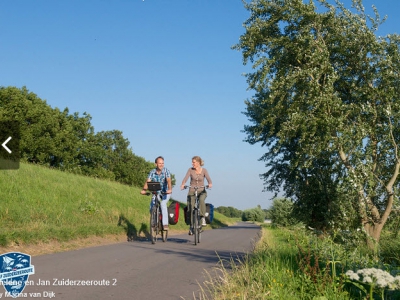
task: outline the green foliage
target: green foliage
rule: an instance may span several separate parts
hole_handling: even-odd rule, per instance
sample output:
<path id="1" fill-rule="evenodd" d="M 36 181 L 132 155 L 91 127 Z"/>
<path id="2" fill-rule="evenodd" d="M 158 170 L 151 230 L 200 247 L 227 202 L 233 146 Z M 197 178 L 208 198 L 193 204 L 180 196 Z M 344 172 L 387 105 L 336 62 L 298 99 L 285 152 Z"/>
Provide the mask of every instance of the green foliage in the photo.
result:
<path id="1" fill-rule="evenodd" d="M 271 217 L 270 210 L 268 209 L 263 209 L 265 216 L 266 219 L 271 219 Z"/>
<path id="2" fill-rule="evenodd" d="M 220 206 L 216 208 L 215 207 L 215 212 L 216 211 L 228 217 L 235 218 L 240 218 L 242 215 L 242 211 L 230 206 L 226 207 L 224 206 Z"/>
<path id="3" fill-rule="evenodd" d="M 385 227 L 387 230 L 391 232 L 391 237 L 395 239 L 397 239 L 399 235 L 400 231 L 400 211 L 398 208 L 394 210 L 393 211 L 388 219 L 388 221 Z M 395 204 L 397 208 L 398 206 L 398 202 Z"/>
<path id="4" fill-rule="evenodd" d="M 94 203 L 91 201 L 85 201 L 85 202 L 80 204 L 79 209 L 82 212 L 89 214 L 93 214 L 99 212 L 98 206 L 97 208 L 98 203 Z"/>
<path id="5" fill-rule="evenodd" d="M 53 109 L 46 102 L 30 92 L 24 87 L 20 89 L 13 87 L 0 87 L 0 117 L 1 121 L 14 120 L 20 124 L 21 139 L 20 144 L 20 153 L 22 161 L 38 164 L 74 173 L 103 179 L 114 180 L 127 185 L 141 186 L 146 179 L 148 172 L 154 167 L 153 163 L 147 161 L 143 158 L 135 155 L 129 147 L 129 142 L 119 130 L 102 131 L 95 134 L 91 121 L 91 116 L 85 112 L 81 117 L 77 112 L 71 115 L 66 107 L 62 112 L 57 108 Z M 175 180 L 173 176 L 173 185 Z"/>
<path id="6" fill-rule="evenodd" d="M 259 207 L 256 208 L 250 209 L 248 209 L 243 211 L 242 216 L 242 220 L 244 221 L 263 222 L 265 219 L 265 215 L 263 210 Z"/>
<path id="7" fill-rule="evenodd" d="M 282 198 L 277 198 L 273 200 L 273 203 L 269 211 L 270 217 L 273 224 L 281 226 L 289 226 L 295 224 L 299 222 L 293 217 L 293 204 L 291 200 L 290 199 Z"/>
<path id="8" fill-rule="evenodd" d="M 382 235 L 381 241 L 379 249 L 379 254 L 382 260 L 385 264 L 392 265 L 399 265 L 400 267 L 400 241 L 399 239 L 394 237 L 393 233 L 385 231 Z"/>
<path id="9" fill-rule="evenodd" d="M 313 224 L 322 229 L 332 229 L 334 221 L 342 228 L 348 226 L 351 230 L 360 224 L 374 241 L 379 242 L 380 233 L 390 214 L 400 186 L 398 179 L 400 164 L 397 153 L 400 141 L 400 74 L 394 70 L 400 69 L 400 36 L 395 34 L 376 38 L 375 32 L 381 22 L 378 12 L 373 18 L 366 15 L 361 0 L 353 1 L 354 11 L 349 11 L 339 2 L 333 5 L 323 0 L 312 1 L 290 0 L 255 0 L 244 5 L 250 13 L 249 19 L 244 23 L 245 31 L 235 49 L 242 51 L 244 64 L 252 63 L 253 71 L 246 75 L 249 88 L 254 91 L 254 96 L 246 102 L 245 114 L 251 123 L 243 128 L 251 145 L 260 142 L 268 150 L 261 159 L 265 161 L 268 171 L 263 174 L 267 190 L 278 191 L 283 188 L 286 196 L 296 202 L 300 217 L 308 224 Z"/>

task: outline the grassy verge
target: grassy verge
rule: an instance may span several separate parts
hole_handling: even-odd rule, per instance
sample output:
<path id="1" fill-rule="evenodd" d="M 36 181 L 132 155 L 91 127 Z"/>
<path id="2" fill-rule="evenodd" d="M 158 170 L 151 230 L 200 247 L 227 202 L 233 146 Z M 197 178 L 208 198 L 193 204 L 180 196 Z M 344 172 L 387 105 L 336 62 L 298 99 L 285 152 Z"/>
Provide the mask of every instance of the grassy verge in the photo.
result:
<path id="1" fill-rule="evenodd" d="M 206 284 L 209 294 L 213 296 L 209 299 L 297 299 L 293 293 L 292 289 L 286 287 L 295 285 L 294 270 L 296 267 L 296 249 L 291 245 L 286 245 L 282 248 L 284 241 L 278 232 L 273 232 L 269 230 L 263 230 L 263 233 L 252 255 L 248 255 L 239 263 L 232 261 L 229 270 L 223 267 L 220 269 L 222 276 L 215 278 L 211 276 Z"/>
<path id="2" fill-rule="evenodd" d="M 6 170 L 0 171 L 0 197 L 1 201 L 0 214 L 1 229 L 0 234 L 0 247 L 28 244 L 46 243 L 52 241 L 68 241 L 93 236 L 120 235 L 126 235 L 129 240 L 148 236 L 149 211 L 148 213 L 150 197 L 140 195 L 140 189 L 105 180 L 99 180 L 34 165 L 21 163 L 19 170 Z M 172 231 L 187 230 L 188 226 L 184 223 L 183 206 L 181 204 L 180 219 L 177 225 L 171 226 Z M 212 227 L 226 226 L 230 223 L 228 219 L 216 213 Z"/>
<path id="3" fill-rule="evenodd" d="M 219 276 L 210 275 L 200 296 L 201 299 L 307 299 L 313 300 L 342 299 L 400 299 L 400 276 L 390 284 L 388 278 L 390 273 L 393 277 L 400 273 L 399 265 L 386 265 L 362 252 L 366 249 L 353 249 L 348 251 L 341 245 L 319 239 L 308 234 L 300 229 L 294 230 L 274 228 L 263 226 L 263 234 L 254 251 L 238 263 L 237 260 L 232 260 L 228 269 L 222 263 L 217 272 Z M 365 270 L 377 274 L 385 274 L 381 278 L 380 275 L 362 276 L 357 280 L 352 279 L 345 273 L 350 270 L 358 271 Z"/>

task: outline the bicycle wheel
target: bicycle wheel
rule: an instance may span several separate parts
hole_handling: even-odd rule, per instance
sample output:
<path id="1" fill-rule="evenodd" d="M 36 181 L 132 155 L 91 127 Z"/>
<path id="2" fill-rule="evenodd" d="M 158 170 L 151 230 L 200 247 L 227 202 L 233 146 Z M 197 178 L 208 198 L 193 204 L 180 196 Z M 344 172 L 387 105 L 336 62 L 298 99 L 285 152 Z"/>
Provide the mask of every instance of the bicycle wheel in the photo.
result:
<path id="1" fill-rule="evenodd" d="M 202 229 L 201 219 L 199 213 L 198 214 L 198 220 L 197 218 L 198 222 L 197 220 L 198 225 L 198 229 L 197 229 L 198 231 L 197 240 L 198 238 L 197 242 L 200 243 L 201 238 L 201 234 L 203 230 Z"/>
<path id="2" fill-rule="evenodd" d="M 151 213 L 150 222 L 150 233 L 152 244 L 155 244 L 157 239 L 157 211 L 155 207 L 155 205 L 152 209 Z"/>
<path id="3" fill-rule="evenodd" d="M 194 209 L 193 216 L 193 222 L 194 244 L 197 245 L 198 241 L 199 228 L 198 211 L 197 209 Z"/>
<path id="4" fill-rule="evenodd" d="M 164 242 L 168 241 L 167 240 L 168 232 L 168 230 L 164 230 L 163 226 L 162 217 L 163 219 L 162 215 L 161 206 L 160 208 L 159 215 L 160 229 L 163 243 Z"/>
<path id="5" fill-rule="evenodd" d="M 169 230 L 162 230 L 161 234 L 162 232 L 162 238 L 163 242 L 166 242 L 167 241 L 168 231 Z"/>

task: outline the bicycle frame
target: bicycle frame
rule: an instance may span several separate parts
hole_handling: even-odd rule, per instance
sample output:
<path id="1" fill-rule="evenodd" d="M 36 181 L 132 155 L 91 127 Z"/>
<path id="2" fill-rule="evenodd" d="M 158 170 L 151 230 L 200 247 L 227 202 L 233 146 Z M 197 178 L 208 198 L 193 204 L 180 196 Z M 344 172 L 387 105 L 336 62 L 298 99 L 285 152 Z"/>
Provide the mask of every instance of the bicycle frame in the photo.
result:
<path id="1" fill-rule="evenodd" d="M 165 243 L 167 239 L 168 231 L 163 229 L 162 218 L 162 211 L 161 206 L 162 194 L 161 194 L 156 191 L 151 191 L 152 197 L 152 201 L 154 201 L 154 205 L 152 207 L 150 214 L 150 232 L 152 244 L 155 244 L 157 240 L 157 235 L 161 234 L 163 242 Z"/>
<path id="2" fill-rule="evenodd" d="M 199 242 L 200 244 L 201 237 L 201 233 L 203 232 L 201 223 L 200 208 L 200 200 L 198 194 L 198 189 L 201 188 L 208 188 L 208 186 L 195 186 L 193 187 L 189 186 L 185 186 L 185 190 L 187 188 L 193 188 L 195 191 L 195 197 L 194 206 L 192 207 L 192 211 L 190 212 L 191 216 L 191 225 L 190 225 L 193 231 L 194 237 L 194 243 L 196 246 Z"/>

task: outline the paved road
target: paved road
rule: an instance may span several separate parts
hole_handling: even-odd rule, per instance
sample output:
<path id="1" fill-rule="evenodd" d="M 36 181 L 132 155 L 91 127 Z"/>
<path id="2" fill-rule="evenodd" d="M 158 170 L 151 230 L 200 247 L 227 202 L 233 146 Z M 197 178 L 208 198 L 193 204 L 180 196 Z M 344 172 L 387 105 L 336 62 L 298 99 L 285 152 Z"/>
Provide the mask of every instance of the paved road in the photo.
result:
<path id="1" fill-rule="evenodd" d="M 199 300 L 200 283 L 208 279 L 207 274 L 216 274 L 216 270 L 220 265 L 220 260 L 229 262 L 232 257 L 236 259 L 251 251 L 260 231 L 258 226 L 246 223 L 238 223 L 237 225 L 203 232 L 201 243 L 196 246 L 193 243 L 193 237 L 186 235 L 175 235 L 170 237 L 165 244 L 160 239 L 154 246 L 148 241 L 139 241 L 127 242 L 89 248 L 61 253 L 33 257 L 31 262 L 35 268 L 35 274 L 29 277 L 30 285 L 23 291 L 29 297 L 61 299 L 155 299 L 163 300 L 176 299 L 195 299 L 195 294 Z M 87 283 L 85 286 L 71 285 L 71 282 Z"/>

